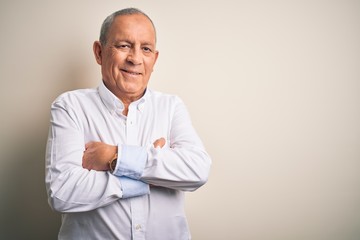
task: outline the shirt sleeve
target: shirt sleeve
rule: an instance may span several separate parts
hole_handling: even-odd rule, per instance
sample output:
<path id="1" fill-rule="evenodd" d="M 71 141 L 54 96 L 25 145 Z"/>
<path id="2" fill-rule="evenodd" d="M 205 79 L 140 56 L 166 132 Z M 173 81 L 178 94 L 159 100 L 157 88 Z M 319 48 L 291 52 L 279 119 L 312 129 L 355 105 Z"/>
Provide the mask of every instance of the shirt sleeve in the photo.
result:
<path id="1" fill-rule="evenodd" d="M 124 176 L 120 177 L 117 177 L 120 179 L 123 191 L 123 195 L 122 198 L 128 198 L 145 195 L 150 193 L 150 189 L 148 184 L 141 181 L 132 179 Z"/>
<path id="2" fill-rule="evenodd" d="M 58 100 L 53 103 L 51 110 L 51 119 L 46 151 L 46 175 L 45 180 L 48 196 L 50 206 L 55 210 L 61 212 L 76 212 L 89 211 L 109 204 L 120 199 L 149 193 L 147 184 L 140 181 L 127 178 L 116 177 L 108 172 L 102 171 L 87 170 L 82 167 L 82 158 L 85 144 L 84 139 L 84 134 L 81 129 L 81 124 L 77 117 L 77 113 L 63 101 Z"/>
<path id="3" fill-rule="evenodd" d="M 141 177 L 147 158 L 147 152 L 145 147 L 138 146 L 122 145 L 117 149 L 119 149 L 118 158 L 116 166 L 113 174 L 117 176 L 126 176 L 133 179 L 138 179 Z"/>
<path id="4" fill-rule="evenodd" d="M 169 144 L 162 148 L 155 148 L 152 146 L 148 148 L 147 161 L 144 170 L 140 179 L 152 185 L 187 191 L 193 191 L 206 183 L 209 175 L 211 160 L 204 147 L 200 139 L 192 125 L 188 112 L 183 102 L 178 98 L 176 102 L 170 127 L 170 135 Z"/>

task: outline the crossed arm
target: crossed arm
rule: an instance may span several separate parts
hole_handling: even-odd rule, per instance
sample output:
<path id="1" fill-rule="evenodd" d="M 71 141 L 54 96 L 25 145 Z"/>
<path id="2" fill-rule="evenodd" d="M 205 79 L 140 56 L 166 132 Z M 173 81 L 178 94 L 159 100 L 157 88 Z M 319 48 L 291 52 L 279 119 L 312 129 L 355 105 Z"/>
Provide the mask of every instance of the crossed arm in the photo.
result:
<path id="1" fill-rule="evenodd" d="M 118 152 L 118 146 L 111 145 L 101 142 L 90 142 L 85 145 L 85 149 L 82 160 L 82 164 L 83 168 L 90 170 L 102 171 L 106 171 L 110 170 L 109 166 L 109 162 L 114 159 Z M 158 138 L 153 144 L 155 148 L 162 148 L 166 142 L 164 138 Z"/>
<path id="2" fill-rule="evenodd" d="M 84 146 L 84 135 L 78 113 L 60 99 L 53 104 L 52 108 L 51 123 L 47 145 L 46 158 L 46 185 L 50 205 L 56 210 L 62 212 L 79 212 L 92 210 L 109 204 L 120 199 L 134 196 L 141 193 L 132 192 L 139 189 L 138 185 L 157 186 L 184 191 L 194 191 L 206 182 L 209 172 L 211 161 L 194 129 L 191 125 L 189 117 L 183 104 L 179 103 L 172 118 L 169 137 L 167 135 L 166 144 L 170 147 L 164 146 L 165 140 L 158 139 L 150 146 L 139 146 L 119 145 L 121 149 L 116 146 L 98 142 L 89 142 Z M 113 174 L 109 174 L 109 160 L 113 159 L 116 151 L 120 152 L 116 169 Z M 138 164 L 133 172 L 127 167 L 132 164 Z M 87 171 L 91 169 L 96 171 Z"/>

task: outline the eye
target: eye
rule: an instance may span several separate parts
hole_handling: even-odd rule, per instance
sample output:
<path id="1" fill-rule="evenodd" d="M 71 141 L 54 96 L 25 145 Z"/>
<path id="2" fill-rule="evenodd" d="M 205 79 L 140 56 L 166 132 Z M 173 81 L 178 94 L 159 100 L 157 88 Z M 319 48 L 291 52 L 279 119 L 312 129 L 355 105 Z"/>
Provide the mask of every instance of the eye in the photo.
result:
<path id="1" fill-rule="evenodd" d="M 153 50 L 151 48 L 147 47 L 143 47 L 143 51 L 146 52 L 151 53 L 149 52 L 153 52 Z"/>
<path id="2" fill-rule="evenodd" d="M 127 49 L 131 47 L 130 44 L 119 44 L 114 46 L 116 47 L 114 48 L 121 49 Z"/>

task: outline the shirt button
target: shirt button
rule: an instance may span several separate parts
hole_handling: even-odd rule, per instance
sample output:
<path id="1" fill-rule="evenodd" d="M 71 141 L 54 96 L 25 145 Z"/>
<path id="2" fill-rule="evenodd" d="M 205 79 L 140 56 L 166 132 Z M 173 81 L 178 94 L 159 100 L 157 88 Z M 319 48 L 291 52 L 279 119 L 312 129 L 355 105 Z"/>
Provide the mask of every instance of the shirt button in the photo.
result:
<path id="1" fill-rule="evenodd" d="M 135 227 L 135 229 L 138 231 L 142 229 L 140 228 L 142 228 L 140 224 L 137 224 Z"/>

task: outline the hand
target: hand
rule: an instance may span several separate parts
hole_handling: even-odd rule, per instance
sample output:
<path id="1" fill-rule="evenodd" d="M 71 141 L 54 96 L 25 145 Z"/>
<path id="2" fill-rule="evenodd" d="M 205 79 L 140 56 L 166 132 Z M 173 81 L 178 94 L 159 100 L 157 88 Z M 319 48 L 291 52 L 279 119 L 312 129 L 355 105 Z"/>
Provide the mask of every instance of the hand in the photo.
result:
<path id="1" fill-rule="evenodd" d="M 118 148 L 117 146 L 110 145 L 100 142 L 90 142 L 85 145 L 85 149 L 84 154 L 82 160 L 82 167 L 88 169 L 88 170 L 105 171 L 109 170 L 109 161 L 115 158 L 116 154 L 117 154 Z M 154 147 L 155 148 L 159 147 L 162 148 L 165 144 L 166 142 L 164 138 L 159 138 L 153 143 Z"/>
<path id="2" fill-rule="evenodd" d="M 85 149 L 84 154 L 82 160 L 82 164 L 83 168 L 90 170 L 105 171 L 109 170 L 109 161 L 115 158 L 115 157 L 117 153 L 117 146 L 110 145 L 100 142 L 90 142 L 85 145 Z"/>
<path id="3" fill-rule="evenodd" d="M 158 139 L 153 143 L 154 147 L 155 148 L 159 147 L 162 148 L 165 144 L 166 142 L 164 138 L 160 138 Z"/>

